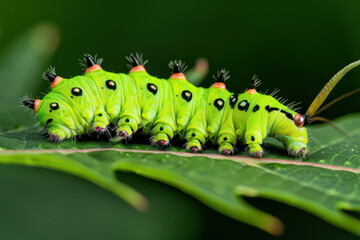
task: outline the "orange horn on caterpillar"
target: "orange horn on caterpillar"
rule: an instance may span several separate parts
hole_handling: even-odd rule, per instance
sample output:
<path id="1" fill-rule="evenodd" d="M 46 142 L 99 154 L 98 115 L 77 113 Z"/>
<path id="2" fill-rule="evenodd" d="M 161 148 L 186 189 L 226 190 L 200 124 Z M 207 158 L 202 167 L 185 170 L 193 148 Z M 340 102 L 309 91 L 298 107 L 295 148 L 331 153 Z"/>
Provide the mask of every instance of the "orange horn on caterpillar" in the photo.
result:
<path id="1" fill-rule="evenodd" d="M 85 57 L 87 68 L 85 72 L 86 73 L 91 72 L 96 70 L 100 70 L 102 69 L 100 65 L 96 62 L 92 56 L 88 54 L 86 54 Z"/>
<path id="2" fill-rule="evenodd" d="M 223 69 L 219 72 L 218 73 L 216 79 L 215 77 L 213 78 L 217 81 L 210 87 L 220 88 L 221 89 L 226 89 L 225 81 L 230 78 L 229 73 L 229 71 L 227 71 L 224 69 Z"/>
<path id="3" fill-rule="evenodd" d="M 185 71 L 187 67 L 185 63 L 180 60 L 169 61 L 169 66 L 173 73 L 170 77 L 171 79 L 175 79 L 186 80 L 186 77 L 183 72 Z"/>
<path id="4" fill-rule="evenodd" d="M 51 87 L 53 88 L 57 86 L 57 85 L 63 78 L 59 76 L 57 76 L 56 72 L 54 67 L 49 67 L 43 74 L 43 79 L 48 80 L 51 82 Z"/>
<path id="5" fill-rule="evenodd" d="M 38 108 L 40 104 L 41 100 L 39 99 L 34 100 L 30 99 L 23 99 L 21 103 L 26 107 L 34 110 L 35 114 L 38 110 Z"/>
<path id="6" fill-rule="evenodd" d="M 138 72 L 142 71 L 146 72 L 145 65 L 148 61 L 149 60 L 143 60 L 142 55 L 137 53 L 135 55 L 131 54 L 125 58 L 131 63 L 130 68 L 131 66 L 130 72 Z"/>
<path id="7" fill-rule="evenodd" d="M 45 72 L 44 75 L 44 77 L 48 79 L 51 83 L 51 87 L 53 88 L 57 86 L 57 85 L 63 78 L 59 76 L 57 76 L 49 72 Z"/>

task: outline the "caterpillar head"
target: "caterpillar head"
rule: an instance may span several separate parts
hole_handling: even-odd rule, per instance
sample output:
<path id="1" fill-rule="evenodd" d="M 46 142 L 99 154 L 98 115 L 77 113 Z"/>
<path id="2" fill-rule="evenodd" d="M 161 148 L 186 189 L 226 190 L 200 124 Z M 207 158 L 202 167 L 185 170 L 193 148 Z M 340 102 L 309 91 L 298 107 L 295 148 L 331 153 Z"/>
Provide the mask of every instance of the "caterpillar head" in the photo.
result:
<path id="1" fill-rule="evenodd" d="M 299 128 L 303 127 L 310 123 L 309 116 L 308 117 L 305 113 L 304 115 L 297 113 L 294 117 L 294 124 Z"/>
<path id="2" fill-rule="evenodd" d="M 40 124 L 48 134 L 52 141 L 62 141 L 66 139 L 71 138 L 77 130 L 75 117 L 66 103 L 52 94 L 54 96 L 49 96 L 49 93 L 44 99 L 40 100 L 31 100 L 27 99 L 22 101 L 22 104 L 26 107 L 32 109 L 36 115 L 38 120 Z"/>

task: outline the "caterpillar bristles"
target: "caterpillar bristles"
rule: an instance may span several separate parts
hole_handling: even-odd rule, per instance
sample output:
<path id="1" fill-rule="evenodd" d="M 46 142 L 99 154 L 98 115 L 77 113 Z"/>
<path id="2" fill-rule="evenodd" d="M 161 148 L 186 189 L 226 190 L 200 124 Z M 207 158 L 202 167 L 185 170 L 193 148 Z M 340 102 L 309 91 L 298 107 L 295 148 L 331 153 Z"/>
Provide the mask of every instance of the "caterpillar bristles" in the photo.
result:
<path id="1" fill-rule="evenodd" d="M 222 70 L 218 71 L 216 77 L 214 74 L 213 77 L 214 78 L 216 82 L 220 82 L 224 83 L 226 81 L 230 78 L 229 71 L 228 71 L 225 69 L 220 69 Z"/>
<path id="2" fill-rule="evenodd" d="M 27 108 L 32 109 L 34 109 L 35 104 L 35 100 L 29 99 L 23 99 L 21 102 L 23 105 L 24 106 Z"/>
<path id="3" fill-rule="evenodd" d="M 78 60 L 79 63 L 81 67 L 81 69 L 85 71 L 86 69 L 95 65 L 97 65 L 101 66 L 102 62 L 103 62 L 103 58 L 98 57 L 96 53 L 94 56 L 93 56 L 87 53 L 85 53 L 83 58 Z"/>
<path id="4" fill-rule="evenodd" d="M 255 89 L 262 84 L 261 81 L 256 74 L 254 74 L 251 80 L 250 88 L 253 89 Z"/>
<path id="5" fill-rule="evenodd" d="M 46 69 L 42 75 L 42 78 L 45 80 L 47 80 L 51 82 L 52 83 L 55 79 L 57 75 L 56 72 L 55 67 L 50 66 L 48 69 Z"/>
<path id="6" fill-rule="evenodd" d="M 169 68 L 173 71 L 170 73 L 181 73 L 185 72 L 188 67 L 186 64 L 186 63 L 179 59 L 180 60 L 171 60 L 168 64 Z"/>
<path id="7" fill-rule="evenodd" d="M 145 66 L 148 62 L 148 60 L 144 60 L 143 58 L 143 54 L 140 54 L 136 52 L 135 55 L 131 53 L 130 56 L 126 56 L 125 59 L 131 64 L 127 64 L 127 66 L 129 69 L 133 67 L 140 66 L 140 65 Z"/>
<path id="8" fill-rule="evenodd" d="M 274 97 L 280 90 L 276 88 L 277 89 L 273 90 L 274 91 L 269 94 L 269 95 Z"/>

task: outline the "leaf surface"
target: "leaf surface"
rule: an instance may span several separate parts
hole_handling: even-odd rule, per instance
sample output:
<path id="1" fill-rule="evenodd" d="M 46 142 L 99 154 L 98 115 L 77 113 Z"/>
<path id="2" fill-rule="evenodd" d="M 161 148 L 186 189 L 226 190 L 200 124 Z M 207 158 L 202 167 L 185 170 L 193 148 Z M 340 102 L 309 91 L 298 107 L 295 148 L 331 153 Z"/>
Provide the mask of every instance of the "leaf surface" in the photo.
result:
<path id="1" fill-rule="evenodd" d="M 244 156 L 238 156 L 226 157 L 216 154 L 215 150 L 206 150 L 204 154 L 194 154 L 186 153 L 181 149 L 173 147 L 166 151 L 159 151 L 149 145 L 127 144 L 119 144 L 103 141 L 83 141 L 73 142 L 69 141 L 58 144 L 48 142 L 36 133 L 35 129 L 11 130 L 0 134 L 0 146 L 4 149 L 14 149 L 1 152 L 0 162 L 8 164 L 21 164 L 51 168 L 70 173 L 87 179 L 111 191 L 138 209 L 146 209 L 146 202 L 140 194 L 118 181 L 114 173 L 118 171 L 128 171 L 172 185 L 195 197 L 212 208 L 234 218 L 257 227 L 275 235 L 281 234 L 284 225 L 277 218 L 259 210 L 253 207 L 243 200 L 240 196 L 270 198 L 297 207 L 310 212 L 329 222 L 360 236 L 360 221 L 341 210 L 359 211 L 360 207 L 359 164 L 359 150 L 360 130 L 357 124 L 360 120 L 360 114 L 355 114 L 343 118 L 335 122 L 339 127 L 348 132 L 351 138 L 342 138 L 327 125 L 318 125 L 310 128 L 312 155 L 309 159 L 287 159 L 285 152 L 279 144 L 271 140 L 264 145 L 268 151 L 265 159 L 255 159 Z"/>

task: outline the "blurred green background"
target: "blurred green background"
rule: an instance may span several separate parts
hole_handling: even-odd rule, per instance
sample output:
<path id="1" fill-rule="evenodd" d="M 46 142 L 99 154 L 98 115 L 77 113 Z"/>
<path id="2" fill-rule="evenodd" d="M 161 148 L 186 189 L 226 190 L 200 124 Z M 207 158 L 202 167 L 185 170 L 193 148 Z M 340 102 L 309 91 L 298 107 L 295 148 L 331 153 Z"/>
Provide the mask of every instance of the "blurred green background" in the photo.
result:
<path id="1" fill-rule="evenodd" d="M 13 1 L 1 0 L 0 44 L 3 49 L 22 33 L 37 23 L 48 21 L 55 23 L 61 31 L 61 44 L 50 63 L 57 68 L 59 74 L 65 77 L 74 76 L 81 72 L 77 60 L 85 53 L 98 54 L 104 58 L 104 69 L 119 72 L 127 71 L 124 57 L 132 52 L 141 52 L 150 61 L 147 67 L 149 72 L 160 77 L 168 77 L 170 71 L 167 66 L 168 60 L 181 58 L 191 66 L 197 57 L 202 56 L 208 58 L 210 65 L 210 75 L 225 67 L 230 70 L 231 78 L 227 84 L 231 91 L 238 92 L 248 87 L 252 74 L 257 74 L 263 82 L 261 90 L 281 88 L 280 95 L 293 101 L 300 101 L 305 110 L 323 86 L 336 72 L 349 63 L 360 58 L 360 26 L 360 1 L 284 1 L 190 1 L 79 1 Z M 360 86 L 360 71 L 355 70 L 346 77 L 329 97 L 332 98 Z M 335 106 L 325 113 L 325 117 L 334 118 L 352 112 L 360 110 L 359 106 L 348 106 L 359 98 L 354 97 Z M 208 87 L 213 81 L 210 76 L 201 84 Z"/>
<path id="2" fill-rule="evenodd" d="M 0 61 L 7 74 L 0 74 L 0 89 L 9 88 L 9 94 L 0 96 L 2 117 L 0 123 L 11 117 L 13 126 L 33 124 L 30 119 L 24 120 L 22 111 L 14 110 L 14 114 L 4 114 L 5 110 L 18 109 L 19 98 L 27 93 L 38 96 L 47 91 L 48 83 L 41 79 L 41 74 L 50 64 L 56 67 L 58 74 L 65 77 L 74 76 L 81 72 L 77 59 L 81 58 L 83 53 L 97 54 L 104 58 L 103 69 L 116 72 L 127 72 L 125 57 L 129 53 L 140 52 L 150 61 L 147 67 L 149 73 L 161 77 L 169 77 L 168 60 L 182 59 L 192 67 L 197 57 L 205 57 L 209 60 L 210 74 L 201 85 L 207 87 L 213 82 L 211 75 L 223 67 L 229 69 L 231 77 L 227 84 L 229 90 L 239 92 L 248 87 L 253 74 L 257 74 L 263 82 L 260 90 L 280 88 L 280 96 L 301 102 L 304 111 L 327 81 L 339 70 L 350 62 L 360 59 L 360 1 L 204 1 L 80 1 L 16 1 L 0 0 L 0 56 L 6 56 L 16 43 L 34 41 L 38 48 L 36 56 L 17 48 L 19 58 L 14 58 L 10 61 Z M 8 166 L 0 166 L 1 211 L 0 218 L 0 239 L 202 239 L 250 238 L 273 239 L 269 235 L 216 213 L 191 198 L 167 186 L 130 174 L 122 174 L 122 178 L 148 197 L 153 208 L 146 214 L 137 213 L 116 197 L 94 185 L 74 177 L 48 170 Z M 278 216 L 285 221 L 287 229 L 282 239 L 301 239 L 305 238 L 350 239 L 354 237 L 310 215 L 288 206 L 262 199 L 248 199 L 256 206 Z M 360 96 L 353 96 L 327 110 L 323 116 L 331 119 L 360 110 Z M 347 75 L 330 96 L 331 99 L 360 86 L 360 71 L 356 69 Z M 22 37 L 34 27 L 45 22 L 57 25 L 58 31 L 50 25 L 42 25 L 39 35 L 51 33 L 53 37 L 43 43 L 37 38 Z M 19 77 L 30 79 L 26 88 L 13 81 Z M 33 57 L 42 60 L 34 63 Z M 58 46 L 58 34 L 62 36 Z M 3 123 L 0 129 L 8 128 Z"/>

